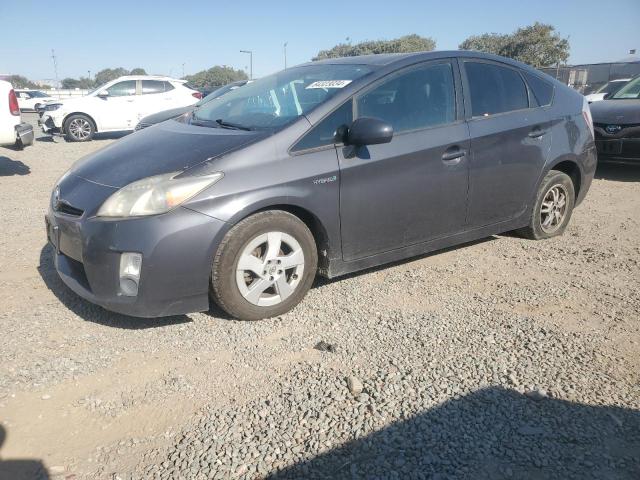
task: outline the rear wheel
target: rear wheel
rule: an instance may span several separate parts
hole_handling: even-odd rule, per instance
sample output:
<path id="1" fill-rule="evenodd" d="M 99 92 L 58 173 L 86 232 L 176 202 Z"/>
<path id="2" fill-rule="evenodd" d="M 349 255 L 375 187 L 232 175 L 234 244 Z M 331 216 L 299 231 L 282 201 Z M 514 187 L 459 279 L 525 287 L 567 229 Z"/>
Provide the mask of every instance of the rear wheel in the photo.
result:
<path id="1" fill-rule="evenodd" d="M 290 310 L 300 302 L 312 285 L 317 269 L 317 250 L 313 236 L 305 224 L 292 214 L 282 211 L 266 211 L 254 215 L 240 222 L 229 231 L 221 243 L 214 259 L 212 269 L 212 295 L 216 303 L 230 315 L 243 320 L 257 320 L 282 314 Z"/>
<path id="2" fill-rule="evenodd" d="M 88 116 L 81 114 L 73 114 L 65 121 L 64 128 L 64 132 L 67 140 L 73 142 L 82 142 L 91 140 L 95 133 L 95 126 L 92 120 Z"/>
<path id="3" fill-rule="evenodd" d="M 542 181 L 536 199 L 529 225 L 518 231 L 523 237 L 537 240 L 558 236 L 563 234 L 570 220 L 575 202 L 575 190 L 571 178 L 563 172 L 551 170 Z"/>

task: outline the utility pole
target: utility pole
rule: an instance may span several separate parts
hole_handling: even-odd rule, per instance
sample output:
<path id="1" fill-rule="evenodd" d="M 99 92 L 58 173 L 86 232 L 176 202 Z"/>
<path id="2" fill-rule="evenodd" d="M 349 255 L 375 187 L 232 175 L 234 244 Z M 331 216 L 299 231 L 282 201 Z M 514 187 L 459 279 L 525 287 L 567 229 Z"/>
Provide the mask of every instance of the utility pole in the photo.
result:
<path id="1" fill-rule="evenodd" d="M 185 76 L 185 63 L 182 63 L 182 78 L 186 77 Z"/>
<path id="2" fill-rule="evenodd" d="M 91 72 L 90 70 L 86 71 L 88 72 L 88 79 L 91 80 Z"/>
<path id="3" fill-rule="evenodd" d="M 56 83 L 56 88 L 59 88 L 59 83 L 57 67 L 57 60 L 54 49 L 51 50 L 52 54 L 51 57 L 53 61 L 54 70 Z"/>
<path id="4" fill-rule="evenodd" d="M 252 80 L 253 80 L 253 67 L 252 69 L 253 63 L 252 59 L 253 53 L 254 52 L 247 50 L 240 50 L 240 53 L 245 53 L 250 55 L 250 72 L 249 79 Z"/>
<path id="5" fill-rule="evenodd" d="M 288 42 L 285 42 L 284 45 L 284 68 L 286 71 L 287 67 L 287 48 Z"/>

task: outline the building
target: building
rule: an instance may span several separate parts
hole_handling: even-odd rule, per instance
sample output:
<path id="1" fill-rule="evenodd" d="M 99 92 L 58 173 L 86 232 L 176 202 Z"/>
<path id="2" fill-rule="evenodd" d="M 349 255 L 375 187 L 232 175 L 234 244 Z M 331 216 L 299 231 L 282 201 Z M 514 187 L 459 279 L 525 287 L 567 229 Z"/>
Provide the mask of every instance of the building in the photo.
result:
<path id="1" fill-rule="evenodd" d="M 594 92 L 603 85 L 612 80 L 622 78 L 630 78 L 636 75 L 640 74 L 640 55 L 636 55 L 636 49 L 631 49 L 627 57 L 615 62 L 606 63 L 588 64 L 542 68 L 541 70 L 586 95 Z"/>

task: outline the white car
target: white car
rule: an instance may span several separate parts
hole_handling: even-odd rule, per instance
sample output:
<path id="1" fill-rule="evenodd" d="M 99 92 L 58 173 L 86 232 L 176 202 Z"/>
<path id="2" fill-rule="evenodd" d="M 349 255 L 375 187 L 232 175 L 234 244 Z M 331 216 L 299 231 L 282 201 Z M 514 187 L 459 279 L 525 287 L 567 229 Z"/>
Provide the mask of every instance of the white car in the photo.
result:
<path id="1" fill-rule="evenodd" d="M 11 83 L 6 81 L 0 80 L 0 145 L 14 145 L 20 148 L 32 144 L 34 137 L 33 127 L 29 124 L 21 121 L 21 113 L 16 95 Z"/>
<path id="2" fill-rule="evenodd" d="M 38 106 L 47 103 L 55 102 L 57 99 L 39 90 L 23 89 L 16 89 L 15 91 L 18 101 L 19 106 L 21 111 L 36 111 Z"/>
<path id="3" fill-rule="evenodd" d="M 124 76 L 111 81 L 82 97 L 63 100 L 45 105 L 40 122 L 43 132 L 52 134 L 61 133 L 70 141 L 90 141 L 96 132 L 132 131 L 140 119 L 148 115 L 168 109 L 182 107 L 194 104 L 202 98 L 202 94 L 187 87 L 184 81 L 168 77 L 139 75 L 141 76 Z"/>
<path id="4" fill-rule="evenodd" d="M 593 93 L 585 96 L 585 97 L 589 103 L 604 100 L 606 96 L 611 96 L 614 94 L 624 86 L 632 79 L 628 78 L 624 78 L 622 79 L 618 79 L 612 80 L 606 83 Z"/>

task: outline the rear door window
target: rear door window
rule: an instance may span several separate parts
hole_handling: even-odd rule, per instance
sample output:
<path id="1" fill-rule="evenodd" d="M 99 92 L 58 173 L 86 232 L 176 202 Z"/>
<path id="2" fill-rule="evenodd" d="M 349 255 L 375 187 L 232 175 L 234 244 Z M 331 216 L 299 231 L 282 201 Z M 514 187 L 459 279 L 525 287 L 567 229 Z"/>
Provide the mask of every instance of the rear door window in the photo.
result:
<path id="1" fill-rule="evenodd" d="M 165 81 L 151 80 L 141 80 L 142 87 L 141 85 L 143 95 L 148 94 L 152 94 L 163 93 L 170 90 L 174 88 L 170 83 Z"/>
<path id="2" fill-rule="evenodd" d="M 473 117 L 484 117 L 496 114 L 525 109 L 529 106 L 526 86 L 520 74 L 514 69 L 489 63 L 469 61 L 465 61 L 464 65 L 469 85 Z"/>

